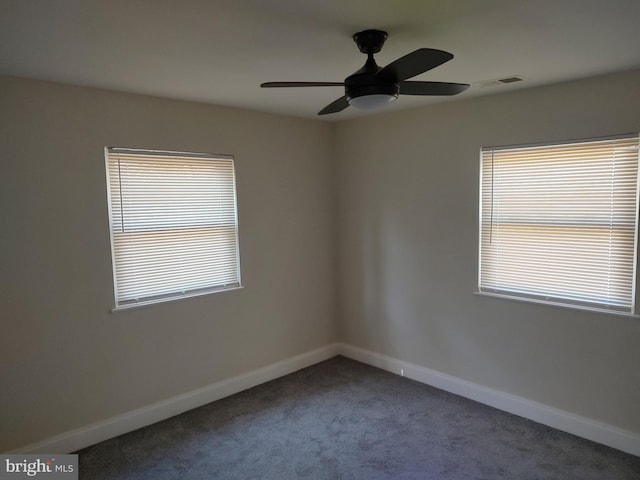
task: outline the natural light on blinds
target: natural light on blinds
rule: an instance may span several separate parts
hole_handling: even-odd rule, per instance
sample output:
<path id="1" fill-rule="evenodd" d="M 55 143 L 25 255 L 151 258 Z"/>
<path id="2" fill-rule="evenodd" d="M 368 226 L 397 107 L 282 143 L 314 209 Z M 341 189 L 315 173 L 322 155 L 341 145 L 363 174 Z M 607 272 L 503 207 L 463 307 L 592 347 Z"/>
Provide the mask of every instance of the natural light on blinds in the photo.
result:
<path id="1" fill-rule="evenodd" d="M 107 164 L 116 307 L 194 295 L 222 289 L 238 287 L 240 283 L 234 164 L 231 157 L 120 149 L 107 149 Z"/>
<path id="2" fill-rule="evenodd" d="M 628 313 L 634 312 L 638 200 L 638 135 L 630 136 L 572 143 L 526 147 L 483 148 L 481 155 L 480 260 L 479 291 Z"/>

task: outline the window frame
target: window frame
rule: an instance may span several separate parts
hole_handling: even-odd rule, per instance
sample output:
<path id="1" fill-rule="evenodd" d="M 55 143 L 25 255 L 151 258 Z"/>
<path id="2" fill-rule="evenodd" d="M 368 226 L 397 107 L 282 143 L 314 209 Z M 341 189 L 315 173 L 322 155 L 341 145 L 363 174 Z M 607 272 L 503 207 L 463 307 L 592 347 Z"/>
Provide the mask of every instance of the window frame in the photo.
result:
<path id="1" fill-rule="evenodd" d="M 237 197 L 236 172 L 235 159 L 232 155 L 188 152 L 120 147 L 105 147 L 104 151 L 108 216 L 111 256 L 114 306 L 111 311 L 116 312 L 144 306 L 153 305 L 205 295 L 242 289 L 240 249 Z M 226 284 L 218 284 L 190 290 L 177 290 L 171 293 L 163 293 L 155 295 L 147 295 L 138 300 L 120 300 L 118 290 L 118 277 L 114 230 L 114 220 L 112 196 L 112 179 L 110 173 L 110 154 L 118 154 L 118 153 L 145 156 L 156 156 L 160 159 L 175 158 L 206 160 L 230 161 L 232 176 L 231 180 L 233 196 L 233 223 L 229 225 L 234 228 L 235 246 L 235 254 L 232 259 L 235 266 L 237 282 Z M 180 227 L 184 228 L 186 224 L 182 224 L 173 228 L 165 228 L 164 231 L 178 231 Z M 164 229 L 155 227 L 147 230 L 149 232 L 155 232 Z M 116 181 L 121 182 L 123 176 Z"/>
<path id="2" fill-rule="evenodd" d="M 640 225 L 639 221 L 640 187 L 640 136 L 637 132 L 619 135 L 561 141 L 481 147 L 479 157 L 479 173 L 478 240 L 478 254 L 477 289 L 474 293 L 478 295 L 529 303 L 534 303 L 562 307 L 571 309 L 591 311 L 636 318 L 640 317 L 637 311 L 638 243 Z M 629 139 L 635 140 L 637 156 L 636 160 L 638 167 L 635 182 L 635 223 L 633 244 L 631 284 L 630 292 L 631 300 L 629 308 L 612 307 L 600 302 L 581 301 L 562 296 L 562 292 L 554 292 L 558 295 L 545 295 L 519 292 L 514 289 L 504 288 L 494 288 L 490 286 L 483 286 L 482 282 L 483 274 L 482 266 L 483 256 L 483 197 L 485 192 L 483 178 L 483 159 L 485 151 L 503 151 L 541 147 L 568 146 L 574 144 L 621 140 Z M 563 223 L 564 228 L 572 225 L 568 223 Z M 491 189 L 492 196 L 494 186 L 492 182 Z M 583 226 L 587 224 L 577 224 Z"/>

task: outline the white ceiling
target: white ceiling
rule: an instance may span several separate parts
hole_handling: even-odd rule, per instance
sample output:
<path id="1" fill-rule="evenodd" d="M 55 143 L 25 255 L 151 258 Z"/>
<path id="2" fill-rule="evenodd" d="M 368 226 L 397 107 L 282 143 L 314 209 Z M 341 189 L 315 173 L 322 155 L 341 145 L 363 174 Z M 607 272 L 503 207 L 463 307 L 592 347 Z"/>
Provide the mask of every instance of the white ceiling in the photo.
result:
<path id="1" fill-rule="evenodd" d="M 413 79 L 470 83 L 473 87 L 456 97 L 425 97 L 401 96 L 390 109 L 412 108 L 440 101 L 494 93 L 640 67 L 640 0 L 219 0 L 0 0 L 0 74 L 21 76 L 315 118 L 334 121 L 368 113 L 350 108 L 338 114 L 316 117 L 318 110 L 344 94 L 340 87 L 261 89 L 258 84 L 267 81 L 340 81 L 361 67 L 365 59 L 351 38 L 353 33 L 370 27 L 388 31 L 390 37 L 376 59 L 381 67 L 421 46 L 453 52 L 455 59 Z M 519 75 L 525 82 L 483 88 L 478 82 Z"/>

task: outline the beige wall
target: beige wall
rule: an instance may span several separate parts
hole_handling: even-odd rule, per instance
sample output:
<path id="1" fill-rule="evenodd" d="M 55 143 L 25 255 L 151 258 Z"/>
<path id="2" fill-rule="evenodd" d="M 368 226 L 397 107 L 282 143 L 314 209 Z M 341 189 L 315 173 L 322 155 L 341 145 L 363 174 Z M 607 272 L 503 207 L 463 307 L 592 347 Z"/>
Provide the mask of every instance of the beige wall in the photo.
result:
<path id="1" fill-rule="evenodd" d="M 483 146 L 540 142 L 637 132 L 640 128 L 640 71 L 505 94 L 440 104 L 426 108 L 374 116 L 340 123 L 336 133 L 339 253 L 338 258 L 340 284 L 339 313 L 343 341 L 635 432 L 640 432 L 640 318 L 629 318 L 487 298 L 472 294 L 477 289 L 479 149 Z"/>
<path id="2" fill-rule="evenodd" d="M 0 78 L 0 194 L 1 248 L 0 451 L 5 451 L 165 399 L 339 340 L 640 433 L 640 320 L 473 296 L 477 275 L 478 157 L 480 146 L 559 140 L 640 131 L 640 71 L 577 82 L 443 104 L 330 124 L 240 110 L 12 78 Z M 241 252 L 244 289 L 110 314 L 113 301 L 105 186 L 103 149 L 105 145 L 235 154 L 236 159 Z"/>
<path id="3" fill-rule="evenodd" d="M 335 341 L 333 222 L 331 203 L 331 127 L 323 123 L 240 110 L 19 79 L 0 78 L 1 253 L 0 452 L 12 449 L 261 367 Z M 236 161 L 243 290 L 211 295 L 111 314 L 113 295 L 103 152 L 105 145 L 234 154 Z"/>

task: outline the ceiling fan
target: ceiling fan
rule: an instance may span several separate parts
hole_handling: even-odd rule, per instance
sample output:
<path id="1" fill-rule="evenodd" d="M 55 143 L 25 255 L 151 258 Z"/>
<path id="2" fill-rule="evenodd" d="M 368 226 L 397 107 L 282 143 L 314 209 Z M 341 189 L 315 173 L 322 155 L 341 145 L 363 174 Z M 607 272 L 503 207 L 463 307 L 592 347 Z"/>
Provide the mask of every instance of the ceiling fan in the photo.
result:
<path id="1" fill-rule="evenodd" d="M 385 67 L 379 67 L 372 56 L 380 51 L 388 35 L 385 31 L 369 29 L 354 34 L 353 38 L 361 52 L 367 55 L 367 59 L 363 67 L 348 77 L 342 82 L 268 82 L 260 84 L 262 88 L 292 87 L 344 86 L 345 95 L 326 106 L 317 115 L 322 115 L 340 112 L 350 106 L 366 109 L 376 108 L 395 100 L 400 95 L 455 95 L 469 88 L 469 84 L 421 81 L 406 81 L 408 79 L 439 66 L 453 58 L 452 54 L 441 50 L 422 48 L 414 51 L 396 60 Z"/>

